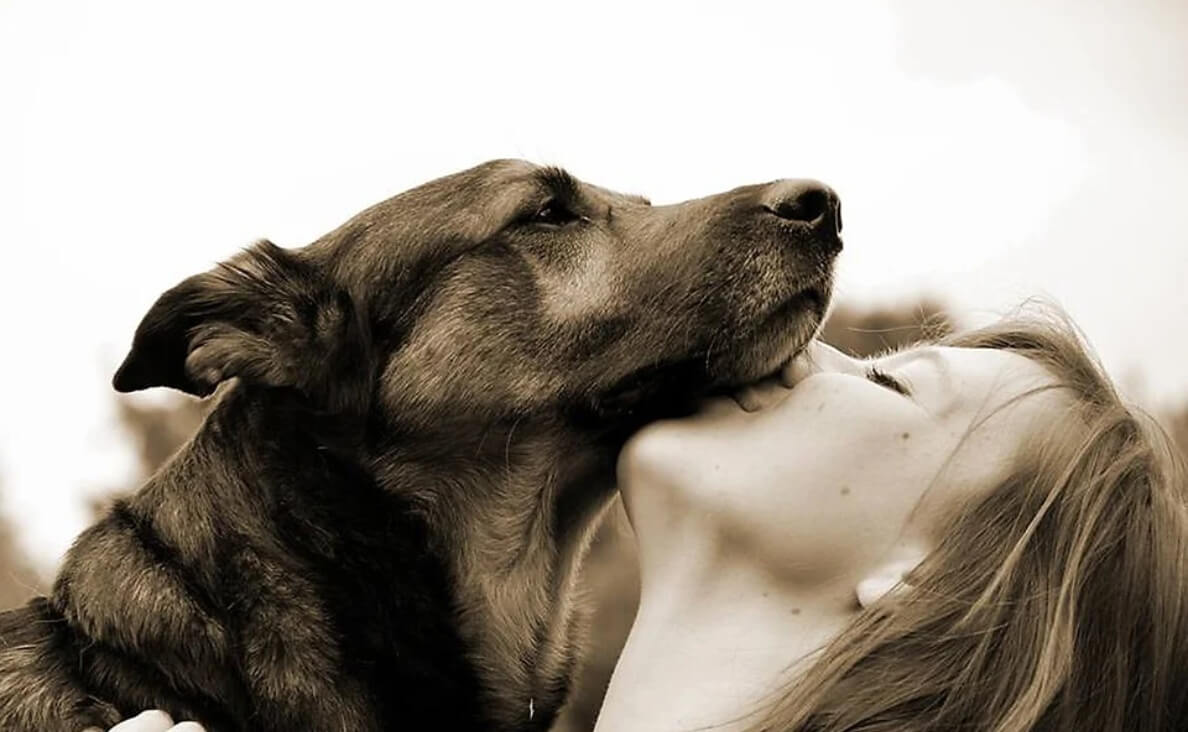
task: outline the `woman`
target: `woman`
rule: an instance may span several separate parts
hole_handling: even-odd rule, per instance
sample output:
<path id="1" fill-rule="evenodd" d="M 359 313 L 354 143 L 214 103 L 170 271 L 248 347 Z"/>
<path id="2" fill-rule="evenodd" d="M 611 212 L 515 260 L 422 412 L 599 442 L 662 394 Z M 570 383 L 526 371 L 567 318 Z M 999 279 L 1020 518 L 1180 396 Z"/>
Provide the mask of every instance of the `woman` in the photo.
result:
<path id="1" fill-rule="evenodd" d="M 633 437 L 619 458 L 620 485 L 638 540 L 642 583 L 641 606 L 597 722 L 601 732 L 644 730 L 1188 730 L 1188 515 L 1183 467 L 1166 436 L 1147 418 L 1126 408 L 1070 326 L 1058 318 L 1014 320 L 863 363 L 817 343 L 775 379 L 746 388 L 732 398 L 710 399 L 690 418 L 654 423 Z M 118 732 L 160 732 L 173 723 L 161 716 L 125 722 Z"/>
<path id="2" fill-rule="evenodd" d="M 731 399 L 710 400 L 690 419 L 656 423 L 637 433 L 620 457 L 620 486 L 639 541 L 642 592 L 640 608 L 598 722 L 601 731 L 660 730 L 1188 730 L 1188 518 L 1183 465 L 1165 434 L 1148 418 L 1128 409 L 1063 319 L 1020 318 L 864 363 L 817 345 L 777 381 L 755 385 Z"/>

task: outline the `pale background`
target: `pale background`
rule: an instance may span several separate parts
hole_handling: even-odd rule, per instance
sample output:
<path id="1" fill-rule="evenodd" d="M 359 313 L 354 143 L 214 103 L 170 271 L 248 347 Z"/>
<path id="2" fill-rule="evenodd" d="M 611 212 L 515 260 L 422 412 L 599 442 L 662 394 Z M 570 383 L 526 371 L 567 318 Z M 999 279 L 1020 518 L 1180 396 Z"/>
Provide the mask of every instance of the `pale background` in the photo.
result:
<path id="1" fill-rule="evenodd" d="M 88 518 L 87 497 L 126 484 L 137 461 L 117 420 L 109 380 L 142 314 L 161 291 L 262 236 L 293 247 L 308 242 L 365 206 L 433 177 L 494 157 L 512 156 L 563 165 L 587 181 L 669 202 L 779 177 L 817 176 L 840 190 L 844 203 L 846 243 L 839 294 L 851 302 L 880 302 L 930 291 L 967 320 L 985 319 L 1032 294 L 1045 294 L 1071 311 L 1132 397 L 1156 409 L 1188 400 L 1188 343 L 1176 336 L 1188 311 L 1188 255 L 1184 254 L 1188 160 L 1188 4 L 1180 0 L 1086 1 L 679 3 L 382 3 L 57 2 L 0 0 L 0 497 L 23 545 L 43 567 L 51 567 Z"/>

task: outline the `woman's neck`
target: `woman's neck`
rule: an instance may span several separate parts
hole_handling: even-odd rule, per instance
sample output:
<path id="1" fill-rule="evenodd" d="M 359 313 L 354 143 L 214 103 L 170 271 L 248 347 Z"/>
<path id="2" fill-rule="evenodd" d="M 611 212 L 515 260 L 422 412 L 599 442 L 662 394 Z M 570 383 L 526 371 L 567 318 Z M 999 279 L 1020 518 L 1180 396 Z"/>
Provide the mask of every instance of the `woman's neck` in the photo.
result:
<path id="1" fill-rule="evenodd" d="M 833 590 L 791 588 L 747 560 L 723 561 L 720 556 L 711 563 L 685 557 L 680 566 L 658 567 L 644 559 L 640 607 L 626 645 L 617 664 L 598 721 L 596 732 L 617 732 L 710 729 L 719 732 L 742 730 L 762 718 L 756 714 L 770 694 L 787 685 L 856 612 L 851 589 Z"/>

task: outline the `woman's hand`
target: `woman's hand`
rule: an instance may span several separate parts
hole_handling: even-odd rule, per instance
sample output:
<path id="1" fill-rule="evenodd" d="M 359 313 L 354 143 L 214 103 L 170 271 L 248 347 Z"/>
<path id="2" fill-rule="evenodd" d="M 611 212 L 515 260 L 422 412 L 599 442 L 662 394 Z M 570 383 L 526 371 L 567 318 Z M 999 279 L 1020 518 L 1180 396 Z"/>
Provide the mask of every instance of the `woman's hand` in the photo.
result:
<path id="1" fill-rule="evenodd" d="M 149 710 L 143 712 L 135 717 L 124 721 L 111 728 L 108 732 L 205 732 L 204 728 L 196 722 L 187 721 L 175 724 L 170 716 L 162 710 Z M 83 732 L 103 732 L 92 727 Z"/>

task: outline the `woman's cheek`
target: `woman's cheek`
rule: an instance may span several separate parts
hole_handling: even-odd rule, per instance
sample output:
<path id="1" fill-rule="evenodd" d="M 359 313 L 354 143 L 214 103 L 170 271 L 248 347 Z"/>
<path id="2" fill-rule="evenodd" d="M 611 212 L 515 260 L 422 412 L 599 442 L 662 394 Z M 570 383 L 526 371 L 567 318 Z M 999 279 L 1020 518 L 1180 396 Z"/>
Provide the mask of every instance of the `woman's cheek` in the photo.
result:
<path id="1" fill-rule="evenodd" d="M 750 464 L 739 468 L 738 473 L 747 475 L 748 482 L 721 496 L 720 508 L 724 526 L 751 544 L 754 555 L 771 562 L 771 570 L 796 582 L 815 583 L 860 572 L 893 542 L 925 485 L 929 468 L 902 435 L 912 428 L 876 412 L 858 413 L 841 408 L 850 404 L 841 401 L 831 406 L 828 393 L 821 395 L 825 403 L 810 401 L 789 411 L 784 428 L 774 432 L 780 439 L 756 441 L 747 452 Z M 805 408 L 816 420 L 804 419 Z"/>

